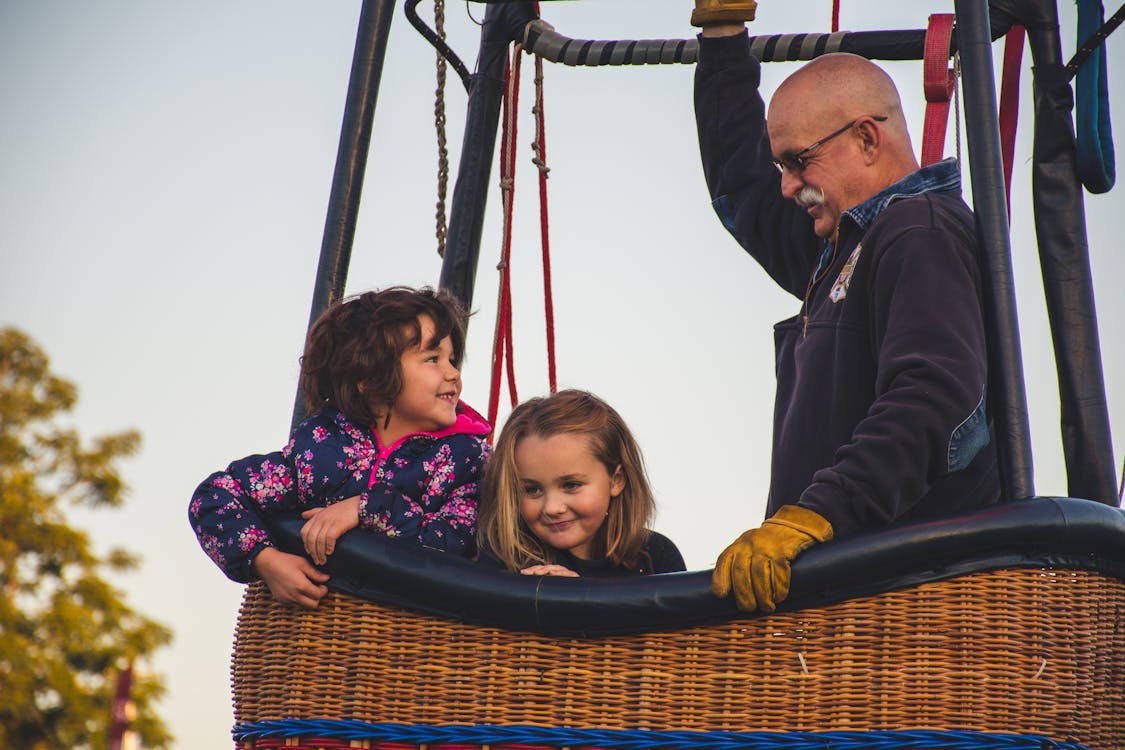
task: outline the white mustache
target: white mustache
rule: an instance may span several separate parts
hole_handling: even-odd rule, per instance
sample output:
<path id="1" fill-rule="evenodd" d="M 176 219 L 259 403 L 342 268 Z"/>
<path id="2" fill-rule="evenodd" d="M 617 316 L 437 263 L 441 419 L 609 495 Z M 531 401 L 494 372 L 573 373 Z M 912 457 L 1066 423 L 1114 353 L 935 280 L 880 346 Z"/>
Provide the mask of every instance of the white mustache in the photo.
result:
<path id="1" fill-rule="evenodd" d="M 810 186 L 803 186 L 793 199 L 801 207 L 806 209 L 813 206 L 823 203 L 824 199 L 823 193 L 820 189 Z"/>

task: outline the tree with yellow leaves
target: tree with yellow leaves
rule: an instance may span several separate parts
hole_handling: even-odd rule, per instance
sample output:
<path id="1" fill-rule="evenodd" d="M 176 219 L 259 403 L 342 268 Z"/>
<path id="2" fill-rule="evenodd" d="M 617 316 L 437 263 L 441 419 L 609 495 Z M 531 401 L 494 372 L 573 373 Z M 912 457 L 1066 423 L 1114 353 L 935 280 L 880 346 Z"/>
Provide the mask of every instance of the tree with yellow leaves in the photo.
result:
<path id="1" fill-rule="evenodd" d="M 0 328 L 0 718 L 0 747 L 15 750 L 106 748 L 118 671 L 127 665 L 142 662 L 172 638 L 168 628 L 132 610 L 102 574 L 136 567 L 138 561 L 123 549 L 96 556 L 87 534 L 68 525 L 64 508 L 77 505 L 101 509 L 120 505 L 126 489 L 115 462 L 137 451 L 141 436 L 135 430 L 96 438 L 87 444 L 76 431 L 59 420 L 77 403 L 77 387 L 50 372 L 48 357 L 21 331 Z M 146 748 L 166 748 L 172 740 L 152 706 L 164 689 L 160 677 L 147 670 L 135 670 L 131 698 L 137 710 L 132 729 Z"/>

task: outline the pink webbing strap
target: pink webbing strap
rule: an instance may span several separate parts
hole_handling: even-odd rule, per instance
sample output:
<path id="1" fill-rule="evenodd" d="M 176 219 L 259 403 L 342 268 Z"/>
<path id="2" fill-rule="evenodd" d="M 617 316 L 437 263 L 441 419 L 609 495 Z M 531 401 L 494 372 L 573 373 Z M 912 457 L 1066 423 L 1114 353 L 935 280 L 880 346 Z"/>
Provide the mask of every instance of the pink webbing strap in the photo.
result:
<path id="1" fill-rule="evenodd" d="M 949 66 L 950 42 L 955 16 L 951 14 L 932 14 L 929 19 L 924 49 L 924 89 L 926 106 L 922 145 L 921 166 L 927 166 L 941 160 L 944 152 L 944 143 L 948 119 L 949 105 L 956 83 L 955 73 Z"/>
<path id="2" fill-rule="evenodd" d="M 1006 35 L 999 105 L 999 125 L 1008 217 L 1010 223 L 1011 215 L 1010 188 L 1014 157 L 1014 147 L 1018 118 L 1019 90 L 1020 72 L 1025 35 L 1025 28 L 1021 26 L 1013 26 Z"/>

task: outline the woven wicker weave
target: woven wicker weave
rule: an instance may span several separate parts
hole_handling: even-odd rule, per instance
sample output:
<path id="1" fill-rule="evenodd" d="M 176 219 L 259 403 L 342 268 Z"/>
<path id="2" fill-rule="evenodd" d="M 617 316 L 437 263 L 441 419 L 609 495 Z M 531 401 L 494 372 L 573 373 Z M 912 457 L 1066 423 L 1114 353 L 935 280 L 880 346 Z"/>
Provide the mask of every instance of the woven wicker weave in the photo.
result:
<path id="1" fill-rule="evenodd" d="M 474 626 L 413 614 L 332 592 L 315 611 L 279 606 L 261 583 L 249 586 L 239 618 L 232 669 L 237 724 L 289 718 L 326 718 L 398 723 L 718 731 L 806 731 L 932 728 L 1031 733 L 1060 738 L 1072 737 L 1094 749 L 1125 748 L 1125 582 L 1099 573 L 1063 570 L 1011 569 L 969 575 L 820 608 L 641 635 L 588 639 L 560 638 Z"/>

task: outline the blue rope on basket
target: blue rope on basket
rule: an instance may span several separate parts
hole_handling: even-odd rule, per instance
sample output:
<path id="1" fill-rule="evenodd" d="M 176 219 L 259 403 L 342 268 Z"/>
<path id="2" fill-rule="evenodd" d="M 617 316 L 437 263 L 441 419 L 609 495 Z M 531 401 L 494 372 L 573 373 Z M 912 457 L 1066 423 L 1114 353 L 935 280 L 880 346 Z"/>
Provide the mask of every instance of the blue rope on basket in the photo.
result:
<path id="1" fill-rule="evenodd" d="M 1059 741 L 1038 735 L 936 730 L 809 732 L 735 732 L 590 730 L 520 726 L 422 726 L 395 724 L 378 724 L 348 720 L 276 720 L 241 724 L 233 729 L 233 738 L 239 742 L 262 739 L 303 737 L 340 740 L 369 740 L 431 746 L 444 744 L 475 745 L 532 745 L 562 748 L 602 748 L 606 750 L 673 750 L 679 748 L 705 750 L 928 750 L 1089 750 L 1074 740 Z"/>

